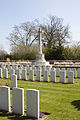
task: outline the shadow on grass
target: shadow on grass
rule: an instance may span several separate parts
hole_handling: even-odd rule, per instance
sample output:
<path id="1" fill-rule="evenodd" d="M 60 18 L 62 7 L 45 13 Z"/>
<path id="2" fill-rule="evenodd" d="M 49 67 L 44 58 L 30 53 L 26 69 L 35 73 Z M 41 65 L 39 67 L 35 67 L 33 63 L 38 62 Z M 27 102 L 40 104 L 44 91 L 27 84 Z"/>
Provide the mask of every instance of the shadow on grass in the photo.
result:
<path id="1" fill-rule="evenodd" d="M 71 104 L 75 106 L 75 108 L 79 109 L 77 110 L 80 111 L 80 100 L 74 100 L 76 101 L 72 101 Z"/>
<path id="2" fill-rule="evenodd" d="M 15 114 L 14 114 L 11 112 L 12 113 L 8 112 L 3 112 L 5 111 L 1 112 L 0 110 L 0 117 L 6 117 L 11 120 L 38 120 L 38 119 L 31 117 L 26 116 L 26 114 L 23 116 Z M 40 120 L 43 119 L 41 120 L 45 119 L 49 114 L 50 116 L 50 113 L 44 112 L 43 115 L 40 116 L 39 120 Z"/>
<path id="3" fill-rule="evenodd" d="M 38 120 L 35 118 L 29 117 L 27 116 L 15 115 L 12 113 L 5 112 L 3 111 L 4 112 L 0 112 L 0 117 L 5 117 L 5 115 L 8 119 L 15 120 Z"/>

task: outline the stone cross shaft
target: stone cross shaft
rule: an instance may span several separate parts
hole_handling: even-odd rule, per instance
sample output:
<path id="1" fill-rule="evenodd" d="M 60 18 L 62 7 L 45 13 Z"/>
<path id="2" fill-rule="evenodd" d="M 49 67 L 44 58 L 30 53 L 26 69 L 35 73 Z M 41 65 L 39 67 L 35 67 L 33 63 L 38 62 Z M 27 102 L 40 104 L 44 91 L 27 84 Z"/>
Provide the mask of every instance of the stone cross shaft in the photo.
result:
<path id="1" fill-rule="evenodd" d="M 41 32 L 41 28 L 39 28 L 39 34 L 38 32 L 39 40 L 39 54 L 42 54 L 42 45 L 41 34 L 42 30 Z"/>

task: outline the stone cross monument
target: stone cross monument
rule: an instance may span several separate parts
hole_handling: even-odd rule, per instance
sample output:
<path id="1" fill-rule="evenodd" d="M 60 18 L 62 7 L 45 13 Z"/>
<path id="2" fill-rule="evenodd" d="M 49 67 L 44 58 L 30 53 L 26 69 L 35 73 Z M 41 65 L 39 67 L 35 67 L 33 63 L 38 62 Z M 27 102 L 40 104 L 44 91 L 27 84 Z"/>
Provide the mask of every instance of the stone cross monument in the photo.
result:
<path id="1" fill-rule="evenodd" d="M 39 34 L 38 32 L 39 42 L 39 54 L 42 54 L 42 45 L 41 34 L 42 30 L 41 32 L 41 28 L 39 28 Z"/>
<path id="2" fill-rule="evenodd" d="M 44 59 L 44 54 L 42 52 L 42 41 L 41 36 L 42 32 L 40 27 L 39 29 L 38 34 L 39 45 L 38 43 L 39 50 L 38 48 L 38 55 L 37 53 L 35 62 L 31 63 L 34 65 L 39 66 L 50 66 L 49 62 L 46 62 L 45 57 Z"/>

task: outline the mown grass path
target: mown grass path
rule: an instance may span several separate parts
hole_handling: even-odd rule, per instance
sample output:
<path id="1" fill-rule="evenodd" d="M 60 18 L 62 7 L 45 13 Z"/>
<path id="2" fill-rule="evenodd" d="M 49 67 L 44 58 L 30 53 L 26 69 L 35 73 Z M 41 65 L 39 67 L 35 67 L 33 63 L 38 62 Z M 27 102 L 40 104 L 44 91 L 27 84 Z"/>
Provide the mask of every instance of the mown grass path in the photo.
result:
<path id="1" fill-rule="evenodd" d="M 25 93 L 25 111 L 26 109 L 26 89 L 36 89 L 40 91 L 40 111 L 42 112 L 46 112 L 51 114 L 45 119 L 48 120 L 80 120 L 80 79 L 75 79 L 75 84 L 67 84 L 55 83 L 39 82 L 33 81 L 35 82 L 20 80 L 18 80 L 18 87 L 20 87 L 24 88 L 25 92 L 24 95 Z M 17 116 L 10 114 L 0 112 L 0 120 L 29 120 L 25 117 L 21 118 Z M 4 85 L 9 84 L 10 87 L 10 79 L 0 79 L 0 85 Z M 12 97 L 12 90 L 11 92 L 11 99 Z M 11 101 L 11 106 L 12 104 L 12 99 Z"/>

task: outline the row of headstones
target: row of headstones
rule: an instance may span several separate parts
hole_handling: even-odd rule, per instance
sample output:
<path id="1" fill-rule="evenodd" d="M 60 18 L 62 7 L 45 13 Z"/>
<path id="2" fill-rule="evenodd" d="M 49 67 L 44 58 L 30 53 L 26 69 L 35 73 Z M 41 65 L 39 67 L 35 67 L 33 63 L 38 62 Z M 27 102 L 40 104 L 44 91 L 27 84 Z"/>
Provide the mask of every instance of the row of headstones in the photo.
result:
<path id="1" fill-rule="evenodd" d="M 4 73 L 6 68 L 7 68 L 10 74 L 12 70 L 13 71 L 14 68 L 14 72 L 17 73 L 19 69 L 19 73 L 22 74 L 22 70 L 26 70 L 27 74 L 29 75 L 30 70 L 34 70 L 34 74 L 36 75 L 38 70 L 41 70 L 43 76 L 43 73 L 45 70 L 50 71 L 51 69 L 51 67 L 49 66 L 42 66 L 44 67 L 37 66 L 39 67 L 31 66 L 33 67 L 29 66 L 27 66 L 23 67 L 25 66 L 20 67 L 19 65 L 19 67 L 15 65 L 13 66 L 7 65 L 9 66 L 1 66 L 2 70 L 3 74 Z"/>
<path id="2" fill-rule="evenodd" d="M 28 65 L 24 67 L 23 65 L 19 65 L 19 66 L 18 65 L 12 65 L 11 67 L 10 65 L 1 65 L 1 67 L 3 72 L 5 71 L 4 69 L 7 68 L 9 71 L 10 72 L 10 75 L 12 71 L 14 71 L 14 73 L 18 74 L 18 72 L 19 72 L 19 74 L 23 74 L 23 72 L 21 71 L 26 70 L 26 71 L 29 76 L 29 74 L 31 70 L 34 70 L 34 75 L 37 75 L 37 71 L 39 71 L 40 70 L 41 71 L 41 75 L 43 75 L 45 70 L 46 71 L 47 69 L 48 73 L 50 75 L 50 72 L 51 70 L 56 70 L 56 77 L 59 77 L 60 74 L 60 71 L 65 71 L 66 72 L 66 77 L 69 77 L 67 75 L 69 71 L 73 71 L 74 72 L 74 76 L 76 78 L 77 77 L 77 78 L 80 78 L 80 68 L 78 68 L 76 69 L 76 68 L 68 68 L 66 69 L 66 68 L 52 68 L 52 66 L 42 66 L 42 67 L 38 66 L 37 67 L 33 65 L 30 66 Z M 13 69 L 15 69 L 13 70 Z M 19 70 L 19 71 L 18 71 Z"/>
<path id="3" fill-rule="evenodd" d="M 45 71 L 46 70 L 51 71 L 49 70 L 53 69 L 53 67 L 49 65 L 50 66 L 42 66 L 28 65 L 25 66 L 21 65 L 11 65 L 7 64 L 9 65 L 4 64 L 0 64 L 1 68 L 5 69 L 6 68 L 10 71 L 11 69 L 15 69 L 15 70 L 20 69 L 24 69 L 28 70 L 26 69 L 31 70 L 35 70 L 33 71 L 40 70 Z M 63 70 L 72 71 L 70 70 L 74 71 L 78 71 L 77 70 L 76 68 L 56 68 L 57 72 L 59 70 Z M 80 68 L 78 68 L 79 70 L 80 72 Z"/>
<path id="4" fill-rule="evenodd" d="M 28 89 L 26 92 L 26 99 L 27 97 L 26 102 L 27 106 L 26 104 L 27 108 L 27 116 L 32 117 L 39 118 L 39 90 L 32 89 Z M 15 88 L 13 89 L 12 90 L 12 113 L 23 115 L 24 115 L 24 89 L 22 88 Z M 1 86 L 0 89 L 0 111 L 2 111 L 11 112 L 10 101 L 10 88 L 5 86 Z"/>
<path id="5" fill-rule="evenodd" d="M 28 72 L 29 74 L 29 70 L 34 70 L 36 74 L 37 69 L 38 70 L 42 70 L 42 71 L 46 70 L 50 71 L 52 67 L 53 66 L 44 66 L 40 67 L 42 66 L 29 65 L 24 66 L 22 65 L 2 65 L 4 64 L 0 65 L 2 69 L 3 69 L 7 68 L 10 72 L 11 69 L 15 69 L 15 71 L 18 69 L 23 70 L 21 69 L 26 69 Z"/>
<path id="6" fill-rule="evenodd" d="M 74 78 L 80 78 L 80 68 L 75 69 L 77 68 L 66 68 L 68 69 L 63 68 L 59 69 L 61 68 L 56 68 L 56 76 L 59 77 L 60 75 L 60 71 L 65 71 L 66 73 L 66 77 L 68 77 L 68 72 L 69 72 L 73 71 L 74 73 Z"/>
<path id="7" fill-rule="evenodd" d="M 49 81 L 48 77 L 49 79 L 49 74 L 47 70 L 45 72 L 44 70 L 43 79 L 44 82 L 56 82 L 56 71 L 55 70 L 51 70 L 50 73 L 50 81 Z M 14 80 L 17 85 L 17 81 L 16 83 L 17 79 L 21 79 L 21 77 L 20 70 L 18 69 L 16 74 L 17 74 L 16 76 L 13 68 L 11 71 L 11 83 L 14 83 Z M 66 76 L 65 78 L 66 74 L 65 71 L 61 71 L 60 69 L 59 73 L 60 81 L 61 83 L 65 83 L 66 81 Z M 67 75 L 68 79 L 68 83 L 74 83 L 74 72 L 72 71 L 67 72 L 68 74 Z M 30 70 L 29 75 L 29 80 L 35 81 L 34 80 L 34 70 Z M 41 70 L 37 71 L 36 77 L 36 81 L 41 81 L 41 71 L 39 71 Z M 22 70 L 22 78 L 23 80 L 27 80 L 27 77 L 26 70 Z M 4 69 L 4 78 L 8 78 L 8 73 L 7 69 Z M 2 78 L 2 69 L 0 69 L 0 78 Z"/>
<path id="8" fill-rule="evenodd" d="M 45 75 L 43 77 L 43 82 L 54 82 L 56 83 L 57 82 L 56 77 L 56 72 L 52 70 L 51 73 L 50 77 L 50 81 L 49 81 L 48 76 L 48 71 L 45 71 Z M 11 88 L 16 87 L 17 87 L 17 75 L 13 74 L 11 77 Z M 72 72 L 68 72 L 68 79 L 67 83 L 73 84 L 74 82 L 74 73 L 71 71 Z M 60 77 L 59 82 L 62 83 L 66 83 L 65 71 L 60 71 Z M 40 71 L 37 75 L 36 80 L 37 81 L 41 81 L 41 73 Z M 32 82 L 34 80 L 34 76 L 35 75 L 31 74 L 30 79 Z M 31 76 L 32 76 L 32 77 L 31 78 Z"/>

